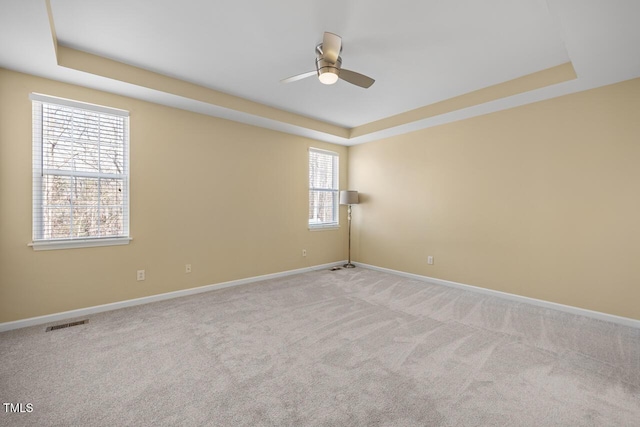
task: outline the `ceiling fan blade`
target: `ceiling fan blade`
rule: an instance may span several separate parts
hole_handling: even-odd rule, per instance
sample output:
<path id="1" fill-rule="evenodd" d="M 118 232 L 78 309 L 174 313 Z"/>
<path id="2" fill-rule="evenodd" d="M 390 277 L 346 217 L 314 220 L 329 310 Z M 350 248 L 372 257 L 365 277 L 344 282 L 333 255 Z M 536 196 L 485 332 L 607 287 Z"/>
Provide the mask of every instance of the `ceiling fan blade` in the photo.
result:
<path id="1" fill-rule="evenodd" d="M 364 88 L 368 88 L 376 81 L 369 77 L 359 73 L 349 70 L 345 69 L 341 69 L 339 73 L 339 78 L 357 86 Z"/>
<path id="2" fill-rule="evenodd" d="M 334 64 L 336 63 L 340 54 L 342 46 L 341 43 L 341 37 L 333 33 L 325 32 L 323 38 L 322 50 L 324 55 L 324 59 Z"/>
<path id="3" fill-rule="evenodd" d="M 317 71 L 313 70 L 315 71 L 311 71 L 296 75 L 290 77 L 282 80 L 279 82 L 284 83 L 288 83 L 300 80 L 315 75 L 317 75 Z"/>

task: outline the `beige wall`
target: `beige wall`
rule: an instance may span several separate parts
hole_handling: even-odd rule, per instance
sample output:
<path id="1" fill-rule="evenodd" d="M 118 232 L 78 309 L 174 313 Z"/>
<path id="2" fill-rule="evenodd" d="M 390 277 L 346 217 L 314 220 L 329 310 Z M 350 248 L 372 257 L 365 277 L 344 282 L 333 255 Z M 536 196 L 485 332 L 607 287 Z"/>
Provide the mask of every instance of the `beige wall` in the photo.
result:
<path id="1" fill-rule="evenodd" d="M 640 78 L 622 83 L 470 119 L 354 147 L 349 150 L 349 188 L 361 191 L 365 202 L 354 208 L 354 259 L 361 262 L 632 318 L 640 319 Z M 427 255 L 435 256 L 435 265 L 427 265 Z"/>
<path id="2" fill-rule="evenodd" d="M 346 230 L 311 232 L 307 230 L 307 150 L 309 145 L 338 151 L 341 156 L 341 188 L 346 188 L 348 162 L 349 188 L 361 191 L 363 203 L 354 208 L 353 258 L 357 261 L 638 319 L 640 310 L 640 79 L 542 102 L 350 148 L 341 147 L 0 69 L 0 322 L 4 322 L 346 259 Z M 35 252 L 25 245 L 31 240 L 31 106 L 28 96 L 32 91 L 130 110 L 131 114 L 131 245 L 124 246 Z M 137 283 L 134 271 L 145 268 L 148 280 Z M 192 263 L 194 273 L 184 274 L 185 263 Z M 436 257 L 433 267 L 426 264 L 428 254 Z M 341 208 L 341 223 L 345 225 L 345 209 Z M 302 247 L 308 250 L 307 258 L 301 256 Z"/>
<path id="3" fill-rule="evenodd" d="M 340 175 L 341 187 L 347 187 L 347 148 L 219 119 L 0 69 L 0 322 L 4 322 L 248 277 L 306 267 L 346 259 L 346 225 L 339 230 L 310 232 L 307 228 L 308 199 L 307 150 L 311 146 L 338 151 L 341 160 Z M 31 91 L 129 110 L 131 115 L 131 245 L 123 246 L 33 252 L 27 245 L 31 239 L 31 105 L 28 97 Z M 146 269 L 146 282 L 136 282 L 137 269 Z M 193 273 L 184 274 L 185 263 L 192 263 Z M 341 224 L 347 222 L 344 206 L 341 210 Z M 300 255 L 303 248 L 307 249 L 307 258 Z"/>

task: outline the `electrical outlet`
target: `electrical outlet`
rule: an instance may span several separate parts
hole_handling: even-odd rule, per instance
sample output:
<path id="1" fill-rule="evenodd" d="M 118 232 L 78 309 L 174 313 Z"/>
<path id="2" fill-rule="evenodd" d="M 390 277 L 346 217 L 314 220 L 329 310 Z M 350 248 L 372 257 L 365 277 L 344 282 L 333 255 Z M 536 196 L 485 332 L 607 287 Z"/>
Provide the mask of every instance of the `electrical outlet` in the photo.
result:
<path id="1" fill-rule="evenodd" d="M 302 252 L 302 256 L 305 257 L 306 257 L 307 253 L 306 249 L 303 249 Z"/>
<path id="2" fill-rule="evenodd" d="M 185 267 L 185 273 L 191 273 L 192 271 L 191 264 L 186 264 Z"/>
<path id="3" fill-rule="evenodd" d="M 427 262 L 429 265 L 433 265 L 434 263 L 434 257 L 432 256 L 428 256 L 427 261 Z"/>
<path id="4" fill-rule="evenodd" d="M 145 279 L 145 270 L 138 270 L 137 273 L 137 281 L 144 281 Z"/>

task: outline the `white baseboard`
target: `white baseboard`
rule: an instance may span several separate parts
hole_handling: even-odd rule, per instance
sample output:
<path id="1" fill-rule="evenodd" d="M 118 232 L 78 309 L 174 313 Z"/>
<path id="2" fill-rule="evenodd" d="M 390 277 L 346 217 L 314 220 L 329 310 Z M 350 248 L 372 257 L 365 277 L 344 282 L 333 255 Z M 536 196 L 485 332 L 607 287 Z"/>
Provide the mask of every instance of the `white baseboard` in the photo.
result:
<path id="1" fill-rule="evenodd" d="M 44 324 L 57 322 L 68 319 L 80 317 L 102 312 L 115 310 L 128 307 L 134 306 L 211 291 L 261 281 L 293 275 L 328 268 L 346 263 L 346 259 L 342 261 L 308 267 L 241 279 L 165 293 L 107 304 L 95 306 L 24 319 L 4 323 L 0 323 L 0 332 Z"/>
<path id="2" fill-rule="evenodd" d="M 355 263 L 359 266 L 370 269 L 397 275 L 431 283 L 470 291 L 495 296 L 501 298 L 565 312 L 578 315 L 640 329 L 640 320 L 633 319 L 600 312 L 532 298 L 490 289 L 444 280 L 416 274 L 360 263 Z"/>
<path id="3" fill-rule="evenodd" d="M 241 279 L 155 295 L 112 303 L 24 319 L 10 322 L 0 323 L 0 332 L 55 322 L 128 307 L 216 290 L 271 279 L 318 270 L 344 264 L 346 260 L 342 261 L 270 274 Z M 467 290 L 546 308 L 553 309 L 631 327 L 640 329 L 640 320 L 633 319 L 566 305 L 508 293 L 416 274 L 361 263 L 357 263 L 358 266 L 444 286 Z"/>

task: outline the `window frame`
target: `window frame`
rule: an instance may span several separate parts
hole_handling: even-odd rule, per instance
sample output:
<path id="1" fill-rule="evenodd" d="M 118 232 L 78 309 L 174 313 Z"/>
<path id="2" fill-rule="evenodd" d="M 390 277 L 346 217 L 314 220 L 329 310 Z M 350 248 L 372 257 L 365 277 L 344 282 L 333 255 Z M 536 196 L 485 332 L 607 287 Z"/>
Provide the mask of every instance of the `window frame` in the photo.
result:
<path id="1" fill-rule="evenodd" d="M 313 147 L 309 147 L 307 163 L 308 167 L 309 186 L 309 191 L 308 208 L 310 209 L 311 200 L 310 199 L 312 191 L 324 191 L 334 193 L 333 201 L 334 199 L 333 213 L 334 221 L 321 223 L 310 223 L 311 219 L 308 219 L 308 229 L 311 231 L 316 231 L 338 229 L 340 225 L 339 222 L 339 159 L 339 153 L 332 151 Z M 318 188 L 312 187 L 311 176 L 311 154 L 314 153 L 328 155 L 332 156 L 333 168 L 334 173 L 332 179 L 333 183 L 332 188 Z"/>
<path id="2" fill-rule="evenodd" d="M 32 171 L 33 175 L 32 190 L 32 241 L 27 245 L 36 250 L 46 250 L 80 248 L 119 245 L 127 245 L 132 239 L 130 235 L 130 128 L 129 111 L 36 93 L 31 93 L 29 97 L 32 102 Z M 123 169 L 122 177 L 123 181 L 123 228 L 122 235 L 102 237 L 76 237 L 48 239 L 43 238 L 44 229 L 43 218 L 44 212 L 42 208 L 43 198 L 44 160 L 43 151 L 44 147 L 43 132 L 43 104 L 47 104 L 90 111 L 94 113 L 123 117 L 124 134 Z M 90 177 L 101 178 L 110 175 L 99 172 L 66 172 L 62 175 L 74 177 Z"/>

